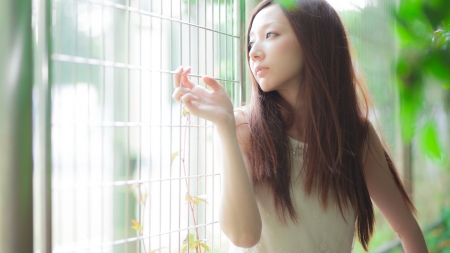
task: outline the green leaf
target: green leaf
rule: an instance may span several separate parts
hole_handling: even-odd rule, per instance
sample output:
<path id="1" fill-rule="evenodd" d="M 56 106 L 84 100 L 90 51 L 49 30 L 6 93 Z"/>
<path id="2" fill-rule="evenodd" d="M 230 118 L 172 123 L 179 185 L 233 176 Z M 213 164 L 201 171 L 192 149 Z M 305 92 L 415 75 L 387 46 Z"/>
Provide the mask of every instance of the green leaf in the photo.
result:
<path id="1" fill-rule="evenodd" d="M 448 45 L 449 47 L 450 43 L 450 33 L 449 31 L 445 32 L 441 29 L 439 29 L 435 31 L 433 35 L 432 41 L 435 48 L 441 50 L 445 50 Z"/>
<path id="2" fill-rule="evenodd" d="M 201 201 L 208 204 L 208 202 L 206 201 L 206 197 L 207 195 L 206 194 L 198 196 L 194 196 L 194 197 L 189 194 L 189 192 L 186 192 L 185 200 L 192 203 L 196 205 L 198 205 L 200 201 Z"/>
<path id="3" fill-rule="evenodd" d="M 446 57 L 441 50 L 432 50 L 434 51 L 430 52 L 425 62 L 423 67 L 426 72 L 445 82 L 446 82 L 450 81 L 450 70 L 449 72 L 450 64 L 446 64 Z"/>
<path id="4" fill-rule="evenodd" d="M 174 159 L 179 155 L 179 151 L 175 151 L 177 152 L 172 153 L 171 158 L 170 166 L 172 166 Z"/>
<path id="5" fill-rule="evenodd" d="M 193 234 L 188 234 L 187 236 L 186 234 L 186 239 L 184 239 L 183 244 L 188 244 L 188 240 L 189 242 L 189 244 L 192 245 L 195 243 L 195 235 Z"/>
<path id="6" fill-rule="evenodd" d="M 189 202 L 192 202 L 192 196 L 188 193 L 190 192 L 186 192 L 185 200 Z"/>
<path id="7" fill-rule="evenodd" d="M 297 4 L 297 1 L 295 0 L 278 0 L 274 1 L 276 2 L 283 8 L 287 10 L 293 9 Z"/>
<path id="8" fill-rule="evenodd" d="M 209 246 L 201 242 L 200 243 L 199 242 L 200 246 L 206 250 L 206 252 L 210 252 Z"/>
<path id="9" fill-rule="evenodd" d="M 196 205 L 201 201 L 207 204 L 209 203 L 206 200 L 207 195 L 205 194 L 203 195 L 193 197 L 193 200 Z"/>
<path id="10" fill-rule="evenodd" d="M 439 141 L 438 133 L 436 125 L 434 121 L 429 121 L 423 128 L 421 132 L 421 139 L 420 137 L 421 146 L 425 154 L 429 157 L 434 160 L 441 160 L 443 157 L 442 147 Z"/>
<path id="11" fill-rule="evenodd" d="M 139 231 L 143 230 L 143 228 L 139 222 L 137 222 L 134 218 L 132 221 L 133 226 L 132 224 L 132 229 Z"/>
<path id="12" fill-rule="evenodd" d="M 448 2 L 446 1 L 424 1 L 423 11 L 425 15 L 434 29 L 443 24 L 444 19 L 449 15 L 448 8 Z"/>
<path id="13" fill-rule="evenodd" d="M 409 21 L 415 19 L 419 16 L 421 15 L 422 6 L 422 2 L 420 1 L 413 1 L 410 0 L 406 1 L 400 1 L 400 4 L 396 14 L 397 14 L 397 19 L 399 19 L 403 21 Z"/>

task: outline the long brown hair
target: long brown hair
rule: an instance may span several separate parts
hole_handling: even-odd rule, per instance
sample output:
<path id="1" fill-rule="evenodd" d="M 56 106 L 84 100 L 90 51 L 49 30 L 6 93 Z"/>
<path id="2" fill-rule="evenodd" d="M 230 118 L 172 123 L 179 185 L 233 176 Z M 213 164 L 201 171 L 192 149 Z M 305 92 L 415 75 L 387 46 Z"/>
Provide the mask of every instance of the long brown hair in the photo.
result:
<path id="1" fill-rule="evenodd" d="M 368 122 L 369 103 L 365 85 L 356 77 L 350 52 L 346 31 L 336 11 L 324 0 L 298 0 L 294 8 L 283 10 L 297 36 L 301 48 L 304 66 L 301 70 L 301 99 L 306 109 L 303 113 L 305 143 L 307 143 L 307 150 L 304 154 L 304 165 L 302 171 L 305 180 L 304 189 L 309 196 L 314 189 L 318 191 L 322 206 L 326 209 L 329 192 L 341 213 L 351 205 L 356 215 L 356 227 L 359 239 L 366 252 L 373 232 L 374 220 L 374 211 L 364 176 L 363 161 L 363 150 L 368 134 L 369 120 Z M 255 185 L 267 185 L 271 191 L 278 215 L 285 222 L 287 212 L 293 221 L 297 221 L 297 215 L 291 199 L 291 148 L 287 132 L 293 125 L 295 118 L 295 110 L 275 91 L 263 92 L 252 75 L 253 90 L 250 106 L 249 128 L 251 133 L 251 148 L 249 156 L 252 169 L 252 179 Z M 412 210 L 415 209 L 400 180 L 391 158 L 385 150 L 385 156 L 392 174 L 405 200 Z M 247 32 L 247 42 L 254 17 L 262 10 L 276 1 L 262 1 L 255 9 L 250 21 Z M 249 54 L 250 48 L 247 48 L 247 60 L 249 64 Z"/>

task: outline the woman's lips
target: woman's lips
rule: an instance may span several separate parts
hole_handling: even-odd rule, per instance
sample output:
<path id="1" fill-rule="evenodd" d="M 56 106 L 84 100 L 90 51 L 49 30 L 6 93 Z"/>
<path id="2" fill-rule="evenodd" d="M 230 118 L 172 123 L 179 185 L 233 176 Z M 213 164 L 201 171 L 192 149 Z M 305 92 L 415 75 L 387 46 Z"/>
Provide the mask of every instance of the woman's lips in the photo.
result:
<path id="1" fill-rule="evenodd" d="M 256 72 L 256 75 L 259 77 L 261 77 L 265 75 L 267 73 L 268 69 L 269 68 L 260 68 L 262 69 L 258 69 Z"/>

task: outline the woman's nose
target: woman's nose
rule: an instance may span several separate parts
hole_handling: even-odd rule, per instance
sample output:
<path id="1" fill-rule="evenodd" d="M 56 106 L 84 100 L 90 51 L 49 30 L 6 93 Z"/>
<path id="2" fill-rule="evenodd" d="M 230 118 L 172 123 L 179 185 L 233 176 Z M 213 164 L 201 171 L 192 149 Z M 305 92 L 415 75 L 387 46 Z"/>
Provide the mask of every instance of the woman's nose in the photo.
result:
<path id="1" fill-rule="evenodd" d="M 264 54 L 259 45 L 259 43 L 254 43 L 252 47 L 249 52 L 249 55 L 250 59 L 254 61 L 263 59 L 264 55 Z"/>

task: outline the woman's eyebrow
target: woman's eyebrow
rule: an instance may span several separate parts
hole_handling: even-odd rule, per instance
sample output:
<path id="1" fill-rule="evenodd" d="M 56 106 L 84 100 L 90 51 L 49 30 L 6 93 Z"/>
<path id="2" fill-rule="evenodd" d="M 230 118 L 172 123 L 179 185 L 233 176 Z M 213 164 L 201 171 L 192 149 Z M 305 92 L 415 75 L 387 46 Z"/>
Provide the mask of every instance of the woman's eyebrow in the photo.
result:
<path id="1" fill-rule="evenodd" d="M 273 22 L 269 22 L 261 26 L 260 29 L 262 29 L 269 26 L 274 24 L 285 25 L 285 24 L 280 22 L 274 21 Z M 254 32 L 253 29 L 252 29 L 249 34 L 249 36 L 253 36 L 251 35 L 255 33 Z"/>

